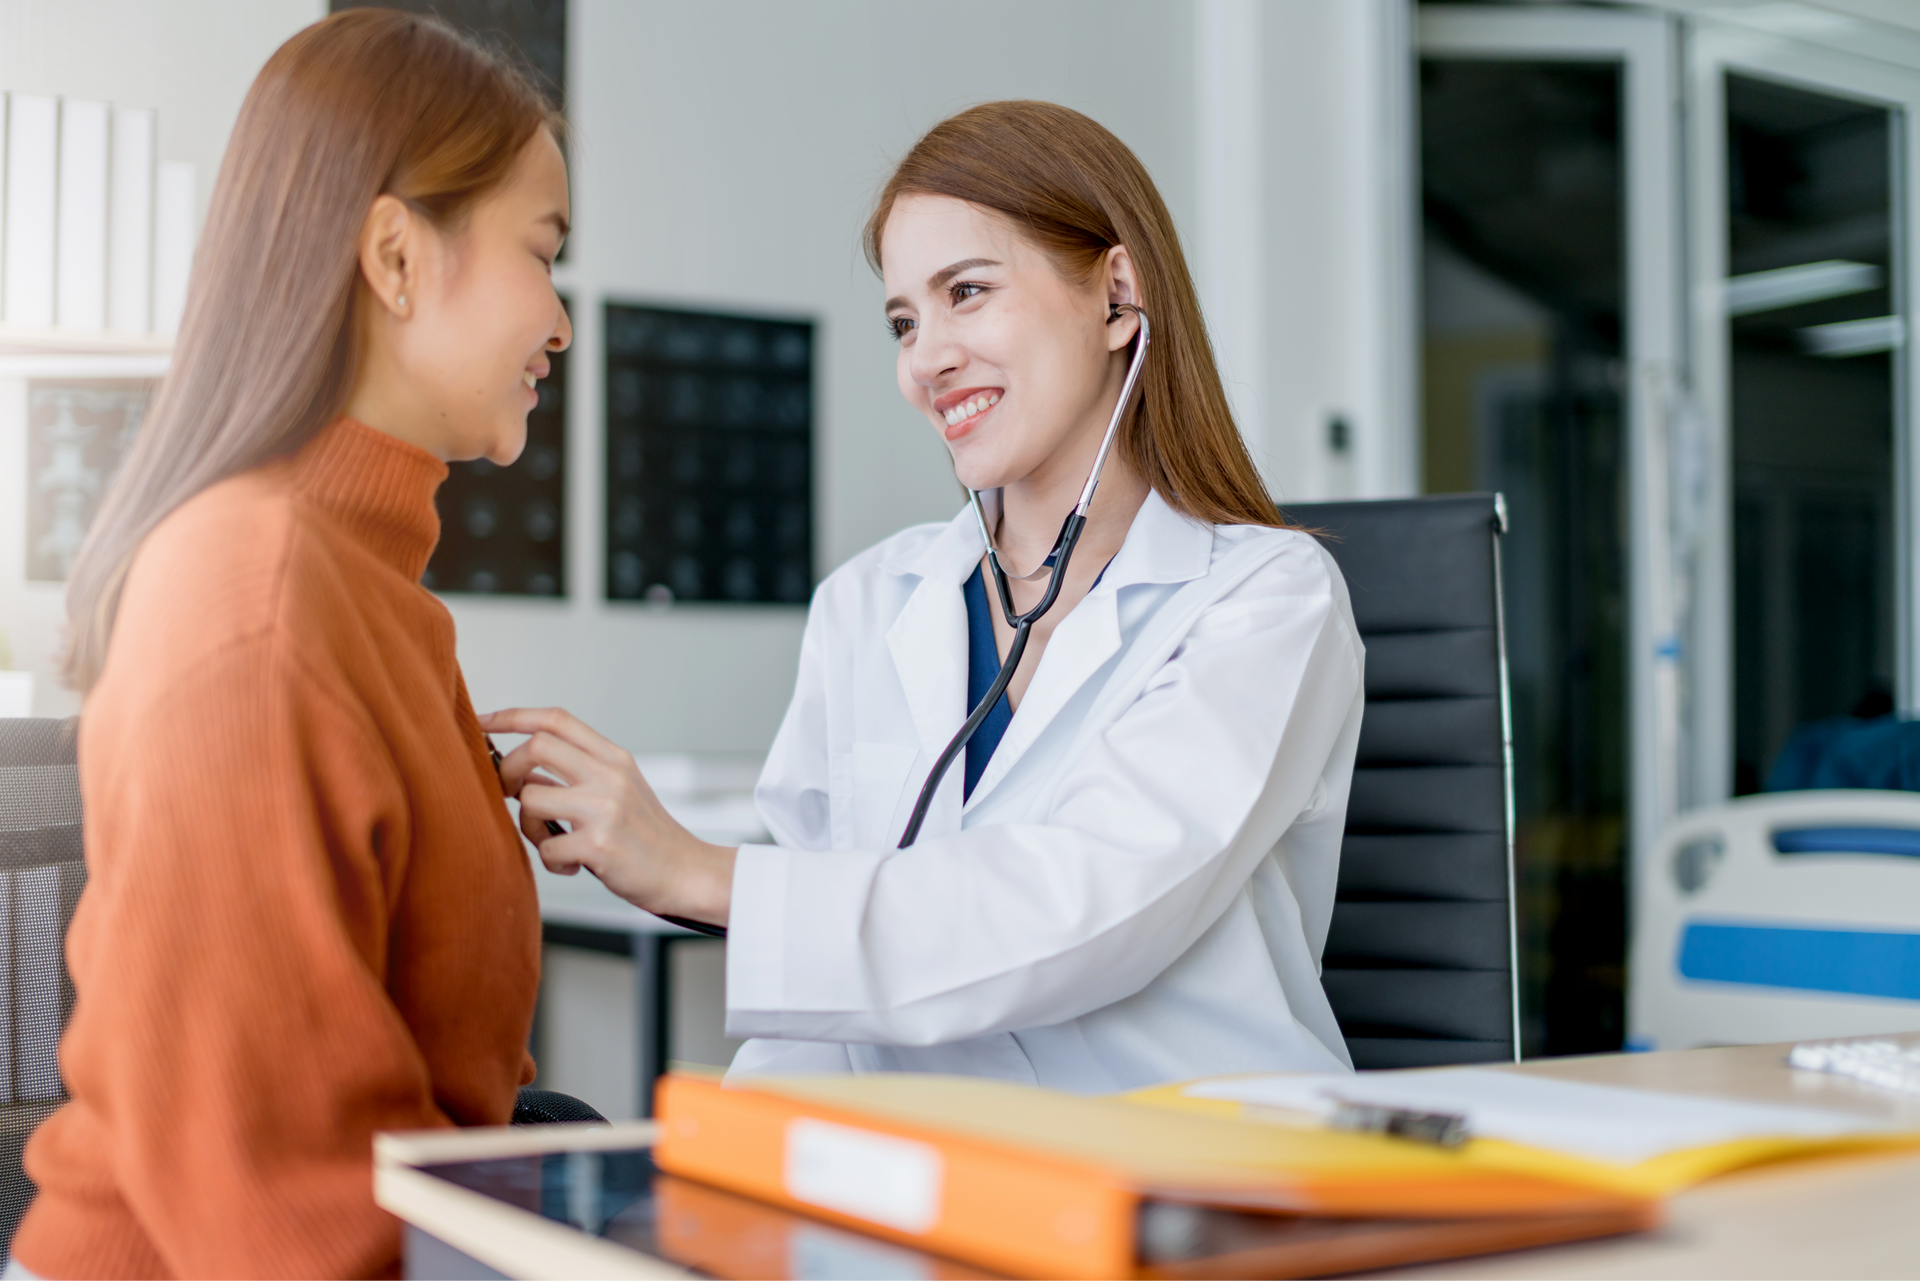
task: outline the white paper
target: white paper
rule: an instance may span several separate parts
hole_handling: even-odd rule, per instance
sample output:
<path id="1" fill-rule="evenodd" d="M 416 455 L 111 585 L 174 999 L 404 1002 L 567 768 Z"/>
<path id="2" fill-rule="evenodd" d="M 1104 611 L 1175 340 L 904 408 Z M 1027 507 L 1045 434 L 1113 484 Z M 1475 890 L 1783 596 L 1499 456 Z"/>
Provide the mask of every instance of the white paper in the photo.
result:
<path id="1" fill-rule="evenodd" d="M 5 207 L 4 322 L 12 327 L 49 328 L 54 322 L 58 108 L 54 98 L 13 94 L 8 103 Z"/>
<path id="2" fill-rule="evenodd" d="M 61 102 L 60 122 L 57 231 L 56 322 L 64 329 L 98 333 L 106 324 L 108 191 L 109 156 L 108 145 L 110 111 L 105 103 L 66 99 Z"/>
<path id="3" fill-rule="evenodd" d="M 939 1220 L 944 1163 L 938 1150 L 926 1143 L 810 1118 L 796 1118 L 787 1125 L 783 1181 L 794 1199 L 907 1232 L 924 1234 Z"/>
<path id="4" fill-rule="evenodd" d="M 156 118 L 152 110 L 115 107 L 112 119 L 107 325 L 121 333 L 144 334 L 150 329 L 155 176 L 154 157 Z"/>
<path id="5" fill-rule="evenodd" d="M 1480 1069 L 1464 1068 L 1432 1071 L 1260 1076 L 1201 1082 L 1185 1089 L 1190 1097 L 1224 1100 L 1329 1116 L 1340 1102 L 1465 1115 L 1471 1134 L 1623 1165 L 1634 1165 L 1662 1154 L 1753 1137 L 1828 1137 L 1896 1128 L 1892 1123 L 1836 1112 L 1669 1094 Z"/>
<path id="6" fill-rule="evenodd" d="M 0 718 L 31 716 L 35 686 L 33 674 L 28 672 L 0 671 Z"/>

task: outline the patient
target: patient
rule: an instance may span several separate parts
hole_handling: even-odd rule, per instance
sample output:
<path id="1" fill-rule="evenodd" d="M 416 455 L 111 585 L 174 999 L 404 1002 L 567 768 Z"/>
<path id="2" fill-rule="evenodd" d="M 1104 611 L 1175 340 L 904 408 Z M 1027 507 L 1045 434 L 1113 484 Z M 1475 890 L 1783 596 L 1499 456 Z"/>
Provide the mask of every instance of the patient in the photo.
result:
<path id="1" fill-rule="evenodd" d="M 533 1068 L 526 1050 L 540 967 L 533 878 L 458 670 L 450 615 L 418 582 L 439 534 L 433 498 L 451 459 L 515 460 L 538 380 L 572 335 L 550 277 L 568 220 L 565 170 L 548 107 L 520 74 L 430 19 L 364 8 L 310 26 L 275 53 L 248 94 L 216 184 L 171 370 L 75 570 L 70 589 L 69 678 L 87 694 L 79 738 L 89 879 L 68 939 L 78 1003 L 60 1055 L 71 1098 L 32 1138 L 25 1162 L 40 1191 L 15 1240 L 10 1276 L 370 1276 L 398 1271 L 399 1226 L 372 1201 L 371 1137 L 375 1130 L 505 1123 Z"/>

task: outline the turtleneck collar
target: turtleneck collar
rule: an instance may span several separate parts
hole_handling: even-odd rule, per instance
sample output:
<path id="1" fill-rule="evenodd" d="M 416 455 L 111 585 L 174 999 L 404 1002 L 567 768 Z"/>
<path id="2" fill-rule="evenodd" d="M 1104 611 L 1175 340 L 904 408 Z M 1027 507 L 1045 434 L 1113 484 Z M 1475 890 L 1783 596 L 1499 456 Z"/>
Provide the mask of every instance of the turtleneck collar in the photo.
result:
<path id="1" fill-rule="evenodd" d="M 434 501 L 435 493 L 448 474 L 447 464 L 417 447 L 344 415 L 324 428 L 294 456 L 295 486 L 379 557 L 413 581 L 422 576 L 441 532 Z"/>

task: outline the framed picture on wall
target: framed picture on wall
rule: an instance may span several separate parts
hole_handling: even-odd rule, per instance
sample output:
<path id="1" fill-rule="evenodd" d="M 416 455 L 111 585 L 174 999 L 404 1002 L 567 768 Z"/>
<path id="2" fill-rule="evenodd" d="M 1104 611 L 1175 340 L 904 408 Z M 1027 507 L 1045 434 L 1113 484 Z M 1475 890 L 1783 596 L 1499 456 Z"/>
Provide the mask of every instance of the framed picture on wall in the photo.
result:
<path id="1" fill-rule="evenodd" d="M 804 604 L 812 591 L 812 450 L 814 325 L 809 322 L 609 302 L 605 309 L 606 595 L 610 600 Z"/>
<path id="2" fill-rule="evenodd" d="M 155 383 L 145 379 L 47 379 L 28 382 L 28 424 L 26 534 L 26 579 L 38 582 L 65 581 L 99 504 L 125 458 L 146 411 Z"/>

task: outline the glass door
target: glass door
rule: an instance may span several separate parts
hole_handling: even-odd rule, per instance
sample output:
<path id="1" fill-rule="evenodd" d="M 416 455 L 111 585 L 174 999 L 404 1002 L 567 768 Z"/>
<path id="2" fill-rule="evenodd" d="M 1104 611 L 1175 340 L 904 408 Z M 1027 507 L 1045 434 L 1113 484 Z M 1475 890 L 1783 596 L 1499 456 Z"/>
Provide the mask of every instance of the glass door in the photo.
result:
<path id="1" fill-rule="evenodd" d="M 1911 468 L 1907 423 L 1912 356 L 1906 314 L 1913 284 L 1904 233 L 1911 219 L 1905 187 L 1912 160 L 1909 120 L 1920 86 L 1917 73 L 1704 22 L 1694 40 L 1690 71 L 1695 343 L 1708 465 L 1696 557 L 1701 590 L 1694 626 L 1698 800 L 1814 786 L 1893 786 L 1865 776 L 1837 780 L 1821 773 L 1825 743 L 1844 730 L 1914 705 Z"/>
<path id="2" fill-rule="evenodd" d="M 1515 861 L 1520 924 L 1523 1046 L 1528 1054 L 1615 1050 L 1623 1043 L 1627 876 L 1632 845 L 1647 843 L 1676 803 L 1669 780 L 1675 735 L 1647 728 L 1676 721 L 1669 589 L 1664 578 L 1632 569 L 1663 560 L 1664 425 L 1677 382 L 1679 327 L 1673 27 L 1667 18 L 1635 13 L 1429 5 L 1420 14 L 1421 248 L 1424 489 L 1432 493 L 1495 489 L 1506 496 L 1510 528 L 1503 551 L 1515 762 Z"/>

